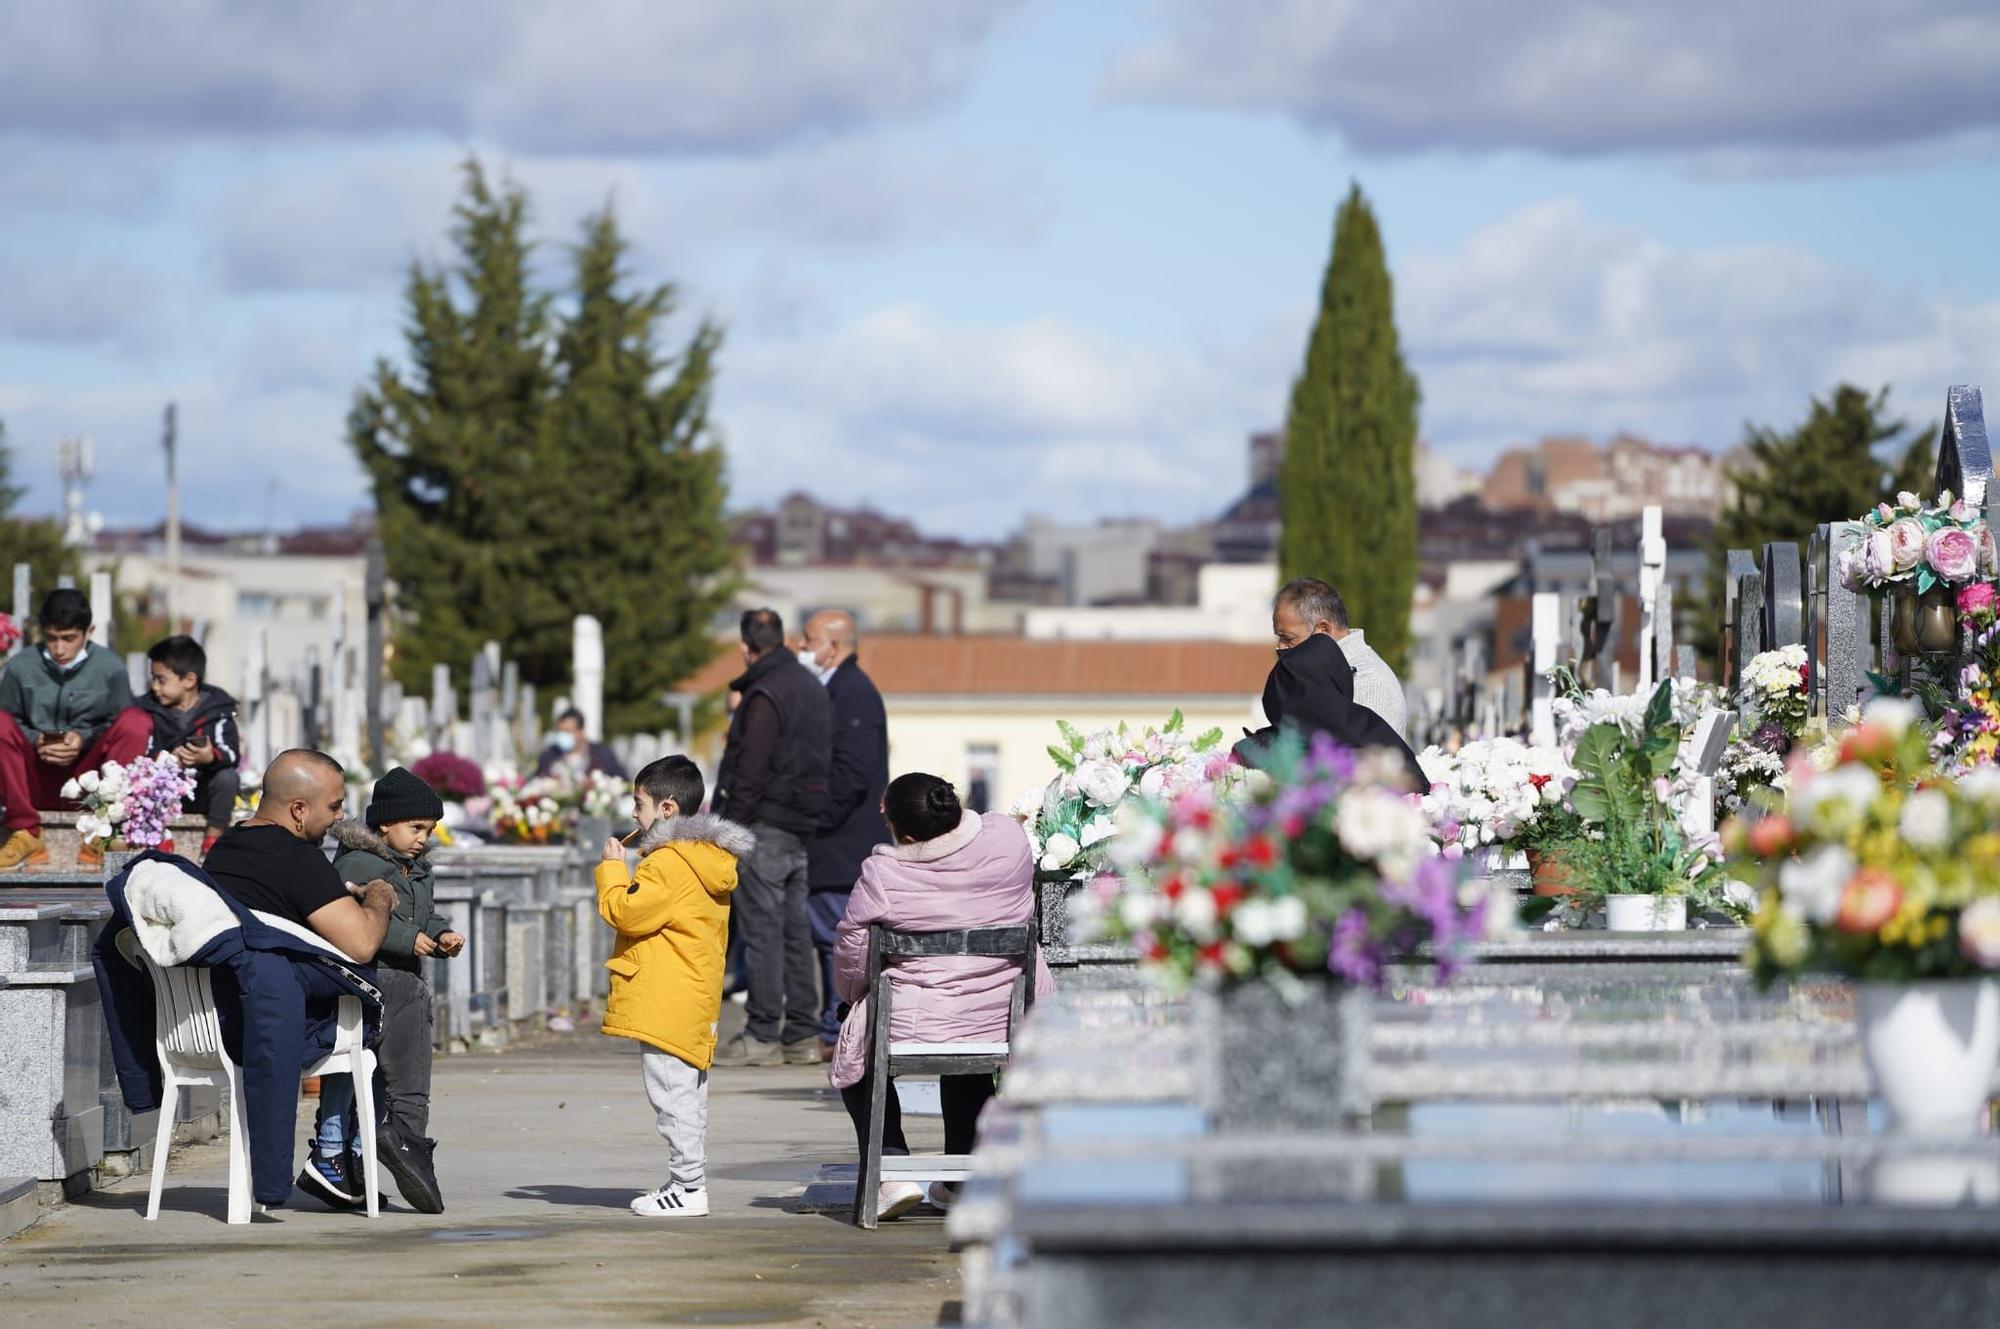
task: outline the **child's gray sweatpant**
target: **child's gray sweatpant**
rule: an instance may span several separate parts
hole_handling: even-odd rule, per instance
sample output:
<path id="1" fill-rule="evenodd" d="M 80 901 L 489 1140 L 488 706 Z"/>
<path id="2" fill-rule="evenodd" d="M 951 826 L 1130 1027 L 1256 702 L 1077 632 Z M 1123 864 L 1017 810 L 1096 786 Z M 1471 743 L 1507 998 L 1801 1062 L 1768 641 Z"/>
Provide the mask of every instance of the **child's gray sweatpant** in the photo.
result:
<path id="1" fill-rule="evenodd" d="M 656 1113 L 659 1132 L 668 1145 L 671 1180 L 691 1189 L 705 1186 L 705 1142 L 709 1075 L 675 1055 L 649 1046 L 642 1051 L 642 1070 L 648 1098 Z"/>

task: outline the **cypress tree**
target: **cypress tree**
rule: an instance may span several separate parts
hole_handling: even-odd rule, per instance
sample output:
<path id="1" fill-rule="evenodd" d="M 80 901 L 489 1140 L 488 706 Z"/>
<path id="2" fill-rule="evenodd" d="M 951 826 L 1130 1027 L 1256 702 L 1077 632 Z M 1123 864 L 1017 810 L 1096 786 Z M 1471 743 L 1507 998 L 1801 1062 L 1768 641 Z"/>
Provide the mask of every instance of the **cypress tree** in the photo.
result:
<path id="1" fill-rule="evenodd" d="M 1865 511 L 1904 488 L 1930 498 L 1935 462 L 1930 437 L 1936 430 L 1920 431 L 1883 457 L 1883 446 L 1907 431 L 1907 423 L 1888 414 L 1886 387 L 1872 396 L 1856 385 L 1841 382 L 1827 399 L 1813 398 L 1806 420 L 1787 432 L 1748 424 L 1743 442 L 1749 459 L 1729 472 L 1736 494 L 1718 521 L 1709 546 L 1706 603 L 1717 609 L 1696 619 L 1695 645 L 1714 664 L 1720 641 L 1720 606 L 1725 605 L 1726 555 L 1731 548 L 1749 550 L 1760 560 L 1765 543 L 1793 541 L 1804 555 L 1807 539 L 1819 524 L 1859 518 Z"/>
<path id="2" fill-rule="evenodd" d="M 1419 389 L 1403 358 L 1393 316 L 1393 292 L 1378 224 L 1357 183 L 1339 208 L 1318 314 L 1307 347 L 1304 367 L 1292 388 L 1279 486 L 1282 521 L 1279 560 L 1283 577 L 1322 577 L 1342 592 L 1354 626 L 1365 629 L 1369 643 L 1399 675 L 1406 669 L 1410 640 L 1409 619 L 1418 570 L 1414 460 Z"/>

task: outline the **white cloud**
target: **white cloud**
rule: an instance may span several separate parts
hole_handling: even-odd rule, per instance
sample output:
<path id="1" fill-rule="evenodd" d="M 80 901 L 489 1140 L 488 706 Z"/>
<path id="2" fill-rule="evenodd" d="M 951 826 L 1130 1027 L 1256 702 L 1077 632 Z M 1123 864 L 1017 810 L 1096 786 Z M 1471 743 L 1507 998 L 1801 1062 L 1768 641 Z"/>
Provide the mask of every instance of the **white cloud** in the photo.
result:
<path id="1" fill-rule="evenodd" d="M 1844 379 L 1868 388 L 1892 384 L 1895 409 L 1917 421 L 1934 417 L 1951 383 L 1974 382 L 2000 358 L 2000 301 L 1966 304 L 1916 295 L 1795 248 L 1765 245 L 1681 251 L 1643 232 L 1596 222 L 1575 202 L 1558 200 L 1527 207 L 1479 231 L 1455 254 L 1409 259 L 1397 272 L 1399 317 L 1405 347 L 1423 383 L 1423 430 L 1435 443 L 1467 460 L 1485 460 L 1495 449 L 1549 432 L 1634 430 L 1656 437 L 1726 448 L 1739 440 L 1745 420 L 1781 425 L 1802 416 L 1807 400 Z"/>
<path id="2" fill-rule="evenodd" d="M 2000 11 L 1984 0 L 1641 0 L 1619 5 L 1558 0 L 1421 0 L 1392 4 L 1351 0 L 1175 0 L 1164 35 L 1127 55 L 1110 73 L 1109 89 L 1124 97 L 1279 110 L 1369 150 L 1528 148 L 1562 154 L 1783 147 L 1818 151 L 1914 143 L 2000 125 Z"/>
<path id="3" fill-rule="evenodd" d="M 531 236 L 545 277 L 558 282 L 567 276 L 567 251 L 583 218 L 611 202 L 644 274 L 665 274 L 715 247 L 752 241 L 782 248 L 876 249 L 950 240 L 1005 245 L 1025 244 L 1035 233 L 1040 185 L 1023 172 L 970 158 L 945 159 L 840 140 L 697 169 L 662 168 L 634 160 L 590 157 L 508 159 L 496 153 L 482 154 L 490 185 L 517 180 L 529 195 Z M 430 263 L 448 255 L 453 206 L 462 196 L 464 154 L 442 148 L 389 150 L 314 159 L 243 179 L 225 191 L 212 208 L 215 257 L 226 285 L 236 291 L 397 289 L 414 257 Z"/>
<path id="4" fill-rule="evenodd" d="M 909 116 L 938 105 L 966 82 L 987 37 L 1016 0 L 845 0 L 837 5 L 755 0 L 703 5 L 640 0 L 550 4 L 534 0 L 449 0 L 417 5 L 378 0 L 326 5 L 269 5 L 250 0 L 190 0 L 134 5 L 111 0 L 73 0 L 66 4 L 0 6 L 0 123 L 52 135 L 413 131 L 496 140 L 511 149 L 530 153 L 707 151 L 764 147 L 805 133 Z"/>
<path id="5" fill-rule="evenodd" d="M 830 500 L 865 501 L 916 517 L 928 530 L 989 535 L 1011 528 L 1025 510 L 1085 521 L 1110 512 L 1188 518 L 1208 515 L 1241 482 L 1243 436 L 1271 410 L 1269 374 L 1243 372 L 1256 350 L 1244 345 L 1209 354 L 1139 345 L 1102 336 L 1053 318 L 1003 325 L 955 324 L 920 306 L 883 308 L 822 336 L 749 343 L 725 352 L 714 415 L 727 435 L 737 502 L 763 501 L 805 481 Z"/>

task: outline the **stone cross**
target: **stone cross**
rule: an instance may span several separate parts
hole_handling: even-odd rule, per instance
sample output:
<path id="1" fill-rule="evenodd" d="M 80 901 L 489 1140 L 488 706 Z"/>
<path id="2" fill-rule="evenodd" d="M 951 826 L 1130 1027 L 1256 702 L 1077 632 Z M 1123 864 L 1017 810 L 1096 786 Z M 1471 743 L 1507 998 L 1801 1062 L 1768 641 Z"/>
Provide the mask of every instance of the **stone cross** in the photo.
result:
<path id="1" fill-rule="evenodd" d="M 1639 552 L 1639 593 L 1641 618 L 1638 655 L 1637 691 L 1638 695 L 1650 695 L 1658 676 L 1660 661 L 1656 653 L 1658 637 L 1659 594 L 1663 579 L 1666 557 L 1666 546 L 1662 531 L 1662 509 L 1657 505 L 1647 505 L 1642 512 L 1642 533 Z"/>
<path id="2" fill-rule="evenodd" d="M 1706 836 L 1715 830 L 1715 777 L 1737 719 L 1735 711 L 1721 709 L 1706 709 L 1702 714 L 1682 753 L 1682 759 L 1694 772 L 1692 792 L 1680 818 L 1681 826 L 1692 836 Z"/>
<path id="3" fill-rule="evenodd" d="M 1813 710 L 1835 724 L 1869 687 L 1867 674 L 1873 662 L 1868 598 L 1841 585 L 1837 571 L 1842 554 L 1862 543 L 1862 528 L 1853 522 L 1839 522 L 1820 527 L 1812 566 L 1814 576 L 1822 581 L 1824 593 L 1814 598 L 1822 603 L 1819 642 L 1809 642 L 1809 696 Z"/>
<path id="4" fill-rule="evenodd" d="M 574 692 L 573 705 L 583 714 L 587 738 L 593 740 L 602 740 L 602 695 L 604 672 L 604 653 L 601 624 L 594 616 L 583 614 L 574 618 L 572 664 Z"/>
<path id="5" fill-rule="evenodd" d="M 1746 550 L 1729 550 L 1726 561 L 1726 600 L 1728 636 L 1730 642 L 1728 683 L 1732 687 L 1739 685 L 1750 660 L 1763 649 L 1763 628 L 1764 574 L 1754 555 Z"/>
<path id="6" fill-rule="evenodd" d="M 275 754 L 272 744 L 270 704 L 268 629 L 260 628 L 253 634 L 244 673 L 243 692 L 250 722 L 244 729 L 250 768 L 259 772 Z"/>
<path id="7" fill-rule="evenodd" d="M 1591 557 L 1592 577 L 1591 621 L 1584 625 L 1583 640 L 1592 643 L 1592 682 L 1594 686 L 1616 691 L 1618 604 L 1618 588 L 1612 569 L 1612 537 L 1610 531 L 1593 532 Z"/>
<path id="8" fill-rule="evenodd" d="M 1801 643 L 1803 636 L 1802 580 L 1799 553 L 1796 545 L 1788 541 L 1766 543 L 1763 550 L 1764 600 L 1762 611 L 1763 650 Z"/>
<path id="9" fill-rule="evenodd" d="M 1530 723 L 1530 741 L 1538 745 L 1552 745 L 1557 737 L 1553 716 L 1553 687 L 1547 672 L 1556 666 L 1559 647 L 1559 620 L 1562 598 L 1556 592 L 1536 592 L 1532 598 L 1532 639 Z"/>
<path id="10" fill-rule="evenodd" d="M 484 765 L 497 760 L 494 742 L 496 695 L 497 686 L 488 652 L 482 650 L 474 655 L 471 666 L 470 715 L 472 733 L 473 759 Z"/>

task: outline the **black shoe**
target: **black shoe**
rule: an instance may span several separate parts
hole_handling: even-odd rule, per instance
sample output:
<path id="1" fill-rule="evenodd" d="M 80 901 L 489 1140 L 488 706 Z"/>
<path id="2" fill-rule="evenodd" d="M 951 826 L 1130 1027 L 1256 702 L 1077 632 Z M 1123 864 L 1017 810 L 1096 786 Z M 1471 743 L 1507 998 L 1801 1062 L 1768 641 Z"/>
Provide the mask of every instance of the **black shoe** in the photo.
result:
<path id="1" fill-rule="evenodd" d="M 436 1140 L 409 1135 L 391 1122 L 380 1129 L 377 1136 L 378 1160 L 392 1175 L 405 1202 L 418 1212 L 428 1214 L 443 1213 L 444 1207 L 433 1161 Z"/>
<path id="2" fill-rule="evenodd" d="M 296 1186 L 335 1209 L 350 1210 L 361 1208 L 364 1204 L 363 1193 L 350 1162 L 351 1155 L 344 1153 L 337 1157 L 325 1157 L 315 1148 L 310 1148 L 306 1165 L 296 1180 Z"/>

